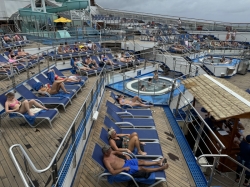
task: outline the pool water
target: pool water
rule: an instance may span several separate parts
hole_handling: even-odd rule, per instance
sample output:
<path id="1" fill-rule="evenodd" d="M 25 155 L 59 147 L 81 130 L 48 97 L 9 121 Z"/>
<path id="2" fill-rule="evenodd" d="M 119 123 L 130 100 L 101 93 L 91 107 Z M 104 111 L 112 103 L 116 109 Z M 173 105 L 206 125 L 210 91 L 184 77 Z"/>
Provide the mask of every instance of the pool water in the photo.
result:
<path id="1" fill-rule="evenodd" d="M 132 97 L 134 96 L 138 96 L 138 81 L 135 82 L 137 82 L 137 86 L 135 83 L 134 87 L 137 91 L 137 92 L 126 89 L 127 82 L 128 83 L 130 82 L 134 79 L 128 79 L 123 82 L 124 81 L 122 81 L 108 85 L 109 88 L 114 89 L 114 90 L 128 95 Z M 140 90 L 139 95 L 139 97 L 144 100 L 156 104 L 161 105 L 165 105 L 168 103 L 170 96 L 170 92 L 159 95 L 144 95 Z M 141 76 L 138 77 L 136 77 L 141 79 L 145 77 L 145 78 L 151 76 L 149 77 L 153 77 L 153 72 L 151 73 L 145 74 Z M 185 88 L 184 87 L 180 82 L 182 81 L 178 80 L 177 82 L 181 91 L 184 92 Z M 173 94 L 173 97 L 179 94 L 179 90 L 177 89 L 176 88 Z M 171 85 L 173 83 L 169 82 L 168 81 L 167 85 Z M 152 90 L 152 87 L 148 87 L 151 88 Z M 171 91 L 171 86 L 170 89 Z"/>

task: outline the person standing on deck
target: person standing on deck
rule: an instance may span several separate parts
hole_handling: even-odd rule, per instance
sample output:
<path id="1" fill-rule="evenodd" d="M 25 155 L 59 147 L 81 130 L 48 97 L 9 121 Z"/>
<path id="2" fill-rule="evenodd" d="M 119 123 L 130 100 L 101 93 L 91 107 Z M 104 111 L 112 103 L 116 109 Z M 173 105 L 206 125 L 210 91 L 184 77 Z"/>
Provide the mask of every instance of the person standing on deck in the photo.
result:
<path id="1" fill-rule="evenodd" d="M 245 139 L 239 144 L 240 150 L 240 152 L 237 157 L 237 161 L 249 169 L 250 169 L 250 135 L 247 135 Z M 245 171 L 245 180 L 243 184 L 244 186 L 248 186 L 249 185 L 250 173 L 249 171 Z M 243 168 L 239 166 L 237 166 L 236 173 L 237 171 L 235 182 L 239 182 L 240 176 L 239 174 L 242 172 Z"/>

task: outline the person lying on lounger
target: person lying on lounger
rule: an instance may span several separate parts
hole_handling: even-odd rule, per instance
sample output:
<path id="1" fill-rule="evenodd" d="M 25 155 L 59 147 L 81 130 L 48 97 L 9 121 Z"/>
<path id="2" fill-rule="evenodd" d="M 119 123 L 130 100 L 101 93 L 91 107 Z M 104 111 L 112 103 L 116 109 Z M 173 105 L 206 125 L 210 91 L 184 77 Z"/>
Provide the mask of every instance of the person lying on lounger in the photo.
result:
<path id="1" fill-rule="evenodd" d="M 160 159 L 162 160 L 156 161 L 149 161 L 133 159 L 130 159 L 128 155 L 124 155 L 124 153 L 117 151 L 113 151 L 110 146 L 106 145 L 102 148 L 103 156 L 103 162 L 108 171 L 113 175 L 116 175 L 122 172 L 125 172 L 131 175 L 132 175 L 140 171 L 148 172 L 148 173 L 160 171 L 167 169 L 169 167 L 167 163 L 167 159 L 165 158 Z M 152 168 L 144 167 L 142 166 L 160 166 L 158 167 Z M 122 155 L 126 157 L 126 160 L 122 159 L 117 156 L 122 156 Z"/>
<path id="2" fill-rule="evenodd" d="M 22 51 L 21 47 L 18 47 L 18 54 L 17 52 L 18 57 L 24 57 L 30 55 L 29 53 Z M 31 55 L 30 58 L 32 59 L 36 59 L 39 57 L 36 55 Z"/>
<path id="3" fill-rule="evenodd" d="M 5 103 L 5 110 L 7 113 L 14 112 L 18 112 L 23 114 L 27 112 L 30 116 L 34 116 L 34 115 L 30 110 L 30 109 L 33 105 L 39 108 L 47 110 L 49 109 L 40 104 L 36 101 L 32 99 L 33 100 L 28 101 L 28 100 L 21 101 L 23 102 L 17 100 L 15 97 L 15 94 L 11 92 L 10 92 L 6 94 L 7 99 Z"/>
<path id="4" fill-rule="evenodd" d="M 147 153 L 142 151 L 140 145 L 140 144 L 144 145 L 145 143 L 139 141 L 138 134 L 135 132 L 131 134 L 117 134 L 115 130 L 115 129 L 112 128 L 108 130 L 108 135 L 109 143 L 112 148 L 114 151 L 118 151 L 132 153 L 135 148 L 137 148 L 138 152 L 138 154 L 142 155 L 146 155 Z"/>
<path id="5" fill-rule="evenodd" d="M 107 64 L 113 66 L 117 64 L 115 63 L 111 60 L 105 55 L 101 55 L 101 61 Z"/>
<path id="6" fill-rule="evenodd" d="M 66 78 L 58 76 L 55 72 L 54 69 L 52 69 L 47 72 L 53 72 L 54 74 L 55 80 L 62 80 L 66 79 L 65 82 L 69 82 L 74 83 L 75 82 L 79 82 L 82 80 L 80 79 L 76 76 L 70 76 Z"/>
<path id="7" fill-rule="evenodd" d="M 97 69 L 99 67 L 95 60 L 92 60 L 90 56 L 88 54 L 86 60 L 85 58 L 85 62 L 89 67 L 89 68 L 93 69 Z"/>
<path id="8" fill-rule="evenodd" d="M 64 81 L 65 83 L 66 79 L 63 80 L 58 80 L 54 81 L 54 82 L 51 87 L 47 84 L 48 85 L 42 85 L 40 89 L 38 89 L 38 92 L 46 92 L 50 94 L 58 94 L 61 88 L 64 92 L 65 93 L 69 94 L 70 92 L 67 91 L 63 83 Z"/>
<path id="9" fill-rule="evenodd" d="M 154 106 L 152 105 L 147 105 L 143 103 L 141 99 L 137 96 L 136 96 L 131 99 L 125 99 L 123 95 L 118 95 L 117 98 L 117 100 L 120 105 L 124 105 L 127 104 L 131 106 L 136 106 L 147 107 L 149 108 Z"/>
<path id="10" fill-rule="evenodd" d="M 76 66 L 81 70 L 82 70 L 86 71 L 91 70 L 88 66 L 89 65 L 84 64 L 78 60 L 78 59 L 73 57 L 74 63 L 75 67 Z"/>

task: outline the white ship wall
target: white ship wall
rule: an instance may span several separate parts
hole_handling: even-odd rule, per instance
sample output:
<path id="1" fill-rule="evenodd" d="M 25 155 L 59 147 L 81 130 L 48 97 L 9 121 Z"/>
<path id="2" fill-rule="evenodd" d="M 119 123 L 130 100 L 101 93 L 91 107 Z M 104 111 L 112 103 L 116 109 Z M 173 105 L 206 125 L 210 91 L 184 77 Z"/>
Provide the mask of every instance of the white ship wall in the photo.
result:
<path id="1" fill-rule="evenodd" d="M 0 0 L 0 5 L 1 3 L 0 10 L 0 20 L 5 20 L 11 16 L 13 14 L 19 10 L 19 9 L 24 7 L 30 4 L 30 0 Z"/>

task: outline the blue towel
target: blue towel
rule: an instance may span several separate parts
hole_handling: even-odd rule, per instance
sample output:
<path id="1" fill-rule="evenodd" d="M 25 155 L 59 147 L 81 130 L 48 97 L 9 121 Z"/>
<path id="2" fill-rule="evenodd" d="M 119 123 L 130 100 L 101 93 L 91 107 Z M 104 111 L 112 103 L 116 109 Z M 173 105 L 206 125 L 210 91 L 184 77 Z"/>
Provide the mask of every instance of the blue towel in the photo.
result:
<path id="1" fill-rule="evenodd" d="M 32 88 L 37 91 L 41 89 L 40 88 L 44 85 L 40 82 L 38 82 L 34 84 L 33 83 Z"/>
<path id="2" fill-rule="evenodd" d="M 59 97 L 59 99 L 68 98 L 70 99 L 71 98 L 70 95 L 71 94 L 67 94 L 63 92 L 60 91 L 56 94 L 50 95 L 53 97 Z"/>
<path id="3" fill-rule="evenodd" d="M 36 115 L 32 116 L 28 115 L 28 113 L 23 114 L 26 120 L 32 125 L 35 123 L 35 118 L 41 113 L 46 112 L 46 110 L 42 110 L 40 111 L 34 114 Z M 18 114 L 12 113 L 10 113 L 9 116 L 10 118 L 19 117 Z"/>
<path id="4" fill-rule="evenodd" d="M 111 184 L 115 182 L 126 182 L 132 180 L 129 177 L 124 175 L 119 174 L 117 175 L 109 175 L 108 178 L 108 182 Z M 155 172 L 151 173 L 148 179 L 142 178 L 135 178 L 136 182 L 138 182 L 150 185 L 154 183 L 155 183 L 155 173 L 153 173 Z"/>
<path id="5" fill-rule="evenodd" d="M 52 81 L 52 85 L 53 84 L 55 80 L 55 76 L 54 72 L 50 71 L 48 73 L 47 71 L 47 76 L 50 81 L 51 83 Z"/>

